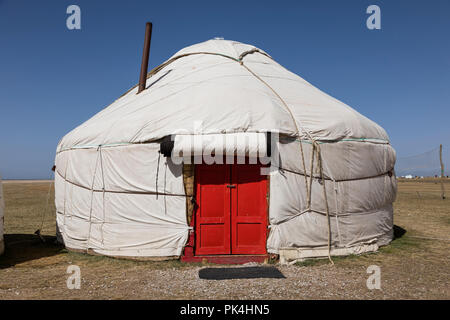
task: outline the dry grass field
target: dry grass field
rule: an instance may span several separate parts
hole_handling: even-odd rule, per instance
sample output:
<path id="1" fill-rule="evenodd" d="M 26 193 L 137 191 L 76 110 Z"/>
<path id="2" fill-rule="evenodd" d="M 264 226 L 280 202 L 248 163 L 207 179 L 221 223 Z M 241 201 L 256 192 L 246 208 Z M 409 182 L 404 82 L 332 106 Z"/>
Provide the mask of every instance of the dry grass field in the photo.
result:
<path id="1" fill-rule="evenodd" d="M 0 299 L 450 299 L 449 275 L 450 271 L 449 251 L 450 247 L 450 181 L 445 182 L 449 198 L 443 201 L 440 197 L 440 185 L 433 179 L 423 180 L 400 180 L 394 215 L 397 237 L 389 246 L 382 248 L 376 253 L 334 259 L 335 265 L 330 265 L 327 260 L 311 260 L 291 266 L 276 266 L 284 275 L 285 279 L 255 279 L 205 280 L 198 277 L 199 270 L 209 266 L 198 264 L 185 264 L 178 261 L 154 262 L 148 261 L 142 262 L 117 259 L 69 252 L 54 243 L 55 218 L 54 214 L 53 193 L 51 189 L 47 214 L 42 221 L 42 214 L 45 209 L 50 182 L 43 181 L 3 182 L 6 202 L 5 223 L 5 234 L 6 252 L 0 259 Z M 369 290 L 365 284 L 368 276 L 366 272 L 368 265 L 378 265 L 381 269 L 381 290 Z M 81 270 L 81 289 L 69 290 L 66 285 L 68 265 L 77 264 Z M 44 243 L 33 233 L 43 223 Z"/>

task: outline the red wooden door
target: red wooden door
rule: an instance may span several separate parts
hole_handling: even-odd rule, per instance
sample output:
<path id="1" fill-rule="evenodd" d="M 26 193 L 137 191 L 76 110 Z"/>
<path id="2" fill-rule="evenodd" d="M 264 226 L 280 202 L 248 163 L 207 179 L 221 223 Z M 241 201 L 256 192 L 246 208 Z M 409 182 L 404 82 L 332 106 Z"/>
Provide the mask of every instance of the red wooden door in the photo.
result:
<path id="1" fill-rule="evenodd" d="M 196 218 L 196 238 L 195 251 L 196 255 L 223 254 L 230 254 L 230 190 L 227 186 L 230 180 L 230 167 L 227 165 L 210 165 L 202 164 L 200 165 L 195 165 L 196 191 L 197 202 L 198 206 Z"/>
<path id="2" fill-rule="evenodd" d="M 267 210 L 267 180 L 266 176 L 260 173 L 261 166 L 257 165 L 243 164 L 237 164 L 232 166 L 232 184 L 236 186 L 231 192 L 231 250 L 233 254 L 266 254 L 266 249 Z"/>
<path id="3" fill-rule="evenodd" d="M 267 203 L 267 182 L 266 177 L 260 174 L 261 165 L 238 164 L 230 165 L 195 165 L 196 189 L 196 197 L 198 205 L 195 224 L 195 255 L 227 254 L 266 254 Z"/>

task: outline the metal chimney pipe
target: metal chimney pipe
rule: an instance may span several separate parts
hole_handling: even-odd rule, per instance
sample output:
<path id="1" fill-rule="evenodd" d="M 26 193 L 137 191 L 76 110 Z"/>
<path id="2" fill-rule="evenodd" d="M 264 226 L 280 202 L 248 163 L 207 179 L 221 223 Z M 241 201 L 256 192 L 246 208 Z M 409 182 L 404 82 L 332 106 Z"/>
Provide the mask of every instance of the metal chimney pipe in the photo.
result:
<path id="1" fill-rule="evenodd" d="M 145 90 L 147 77 L 148 67 L 149 55 L 151 38 L 152 30 L 152 23 L 147 21 L 146 25 L 144 46 L 142 59 L 140 76 L 138 92 L 137 91 L 138 94 L 144 90 Z"/>

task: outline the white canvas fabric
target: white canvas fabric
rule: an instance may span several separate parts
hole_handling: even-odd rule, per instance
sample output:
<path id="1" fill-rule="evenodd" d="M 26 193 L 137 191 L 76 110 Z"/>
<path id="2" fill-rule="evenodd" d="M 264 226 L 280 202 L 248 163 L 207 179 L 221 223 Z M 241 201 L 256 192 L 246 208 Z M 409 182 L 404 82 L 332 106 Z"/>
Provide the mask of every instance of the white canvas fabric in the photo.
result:
<path id="1" fill-rule="evenodd" d="M 4 201 L 3 194 L 2 179 L 0 175 L 0 255 L 3 254 L 4 250 L 4 236 L 3 238 L 4 232 Z"/>
<path id="2" fill-rule="evenodd" d="M 174 146 L 171 158 L 177 163 L 195 162 L 191 160 L 191 157 L 201 158 L 206 164 L 219 163 L 225 163 L 226 160 L 224 156 L 231 154 L 244 158 L 247 157 L 256 158 L 265 156 L 267 152 L 267 136 L 263 133 L 232 133 L 228 134 L 189 135 L 175 135 L 174 139 Z"/>
<path id="3" fill-rule="evenodd" d="M 396 181 L 393 173 L 395 153 L 383 128 L 343 103 L 326 94 L 275 62 L 267 53 L 250 45 L 224 40 L 211 40 L 182 49 L 149 75 L 146 90 L 138 95 L 136 86 L 90 119 L 63 137 L 57 147 L 55 180 L 58 235 L 68 248 L 95 251 L 100 254 L 130 256 L 180 256 L 190 233 L 186 218 L 186 194 L 183 183 L 182 164 L 159 154 L 159 139 L 174 134 L 174 151 L 182 154 L 188 150 L 192 153 L 218 151 L 253 157 L 266 152 L 266 132 L 276 132 L 280 138 L 276 143 L 277 159 L 273 162 L 270 176 L 269 237 L 267 241 L 268 252 L 278 253 L 281 248 L 323 247 L 327 245 L 327 229 L 331 226 L 333 247 L 351 247 L 369 241 L 384 245 L 392 239 L 392 205 L 396 191 Z M 318 165 L 314 164 L 310 206 L 304 176 L 310 177 L 309 166 L 313 141 L 319 145 L 323 164 L 323 180 L 317 171 Z M 330 220 L 326 217 L 323 183 L 326 188 Z M 205 142 L 200 148 L 189 142 L 201 136 Z M 301 148 L 307 165 L 303 167 Z"/>

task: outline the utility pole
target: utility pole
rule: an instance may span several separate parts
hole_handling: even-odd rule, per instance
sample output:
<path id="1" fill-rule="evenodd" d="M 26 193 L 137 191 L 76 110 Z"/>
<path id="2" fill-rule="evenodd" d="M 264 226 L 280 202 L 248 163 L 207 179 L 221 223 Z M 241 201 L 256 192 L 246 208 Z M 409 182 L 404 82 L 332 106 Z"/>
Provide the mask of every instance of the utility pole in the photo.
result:
<path id="1" fill-rule="evenodd" d="M 441 195 L 442 199 L 445 199 L 444 182 L 444 166 L 442 156 L 442 149 L 443 147 L 441 143 L 440 145 L 440 156 L 441 174 Z"/>

